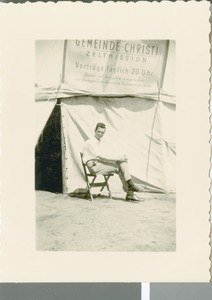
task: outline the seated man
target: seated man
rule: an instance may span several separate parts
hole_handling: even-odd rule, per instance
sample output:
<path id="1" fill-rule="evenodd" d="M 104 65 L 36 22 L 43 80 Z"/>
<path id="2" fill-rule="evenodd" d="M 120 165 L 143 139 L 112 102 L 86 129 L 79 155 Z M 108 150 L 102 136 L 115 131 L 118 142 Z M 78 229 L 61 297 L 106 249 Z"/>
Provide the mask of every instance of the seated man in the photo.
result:
<path id="1" fill-rule="evenodd" d="M 141 189 L 134 184 L 129 173 L 127 159 L 126 155 L 120 156 L 107 156 L 101 148 L 101 139 L 105 133 L 106 127 L 104 123 L 97 123 L 95 130 L 95 135 L 91 138 L 86 141 L 83 150 L 83 162 L 85 163 L 92 174 L 103 174 L 117 173 L 119 176 L 123 184 L 123 188 L 127 193 L 126 200 L 139 200 L 132 192 L 141 192 Z"/>

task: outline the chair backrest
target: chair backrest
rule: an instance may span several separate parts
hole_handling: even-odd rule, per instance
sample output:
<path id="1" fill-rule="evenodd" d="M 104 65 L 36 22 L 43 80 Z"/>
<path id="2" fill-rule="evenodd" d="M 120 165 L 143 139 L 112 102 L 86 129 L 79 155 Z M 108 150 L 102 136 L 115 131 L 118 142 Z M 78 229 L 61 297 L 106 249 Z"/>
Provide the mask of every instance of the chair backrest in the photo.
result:
<path id="1" fill-rule="evenodd" d="M 83 158 L 83 154 L 84 153 L 80 152 L 81 160 L 84 172 L 84 173 L 87 179 L 88 174 L 90 177 L 91 175 L 94 176 L 94 174 L 91 174 L 91 173 L 86 164 L 84 163 Z"/>
<path id="2" fill-rule="evenodd" d="M 87 175 L 87 171 L 85 163 L 83 161 L 83 154 L 84 153 L 80 152 L 81 161 L 85 175 Z"/>

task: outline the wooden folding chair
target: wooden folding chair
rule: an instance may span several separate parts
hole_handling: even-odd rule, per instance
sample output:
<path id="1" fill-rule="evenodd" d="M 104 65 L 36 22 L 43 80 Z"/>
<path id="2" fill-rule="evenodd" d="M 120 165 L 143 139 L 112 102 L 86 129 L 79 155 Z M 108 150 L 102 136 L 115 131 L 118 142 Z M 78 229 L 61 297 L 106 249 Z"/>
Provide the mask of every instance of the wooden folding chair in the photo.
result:
<path id="1" fill-rule="evenodd" d="M 90 197 L 91 201 L 93 201 L 93 196 L 91 192 L 91 188 L 96 187 L 101 187 L 100 192 L 102 192 L 105 187 L 107 188 L 110 200 L 111 198 L 112 200 L 112 195 L 110 190 L 108 181 L 110 177 L 114 175 L 115 174 L 91 174 L 87 166 L 83 161 L 83 155 L 80 151 L 81 160 L 84 172 L 86 182 L 88 190 L 88 194 Z M 102 175 L 104 179 L 104 181 L 100 182 L 95 182 L 97 178 L 98 175 Z"/>

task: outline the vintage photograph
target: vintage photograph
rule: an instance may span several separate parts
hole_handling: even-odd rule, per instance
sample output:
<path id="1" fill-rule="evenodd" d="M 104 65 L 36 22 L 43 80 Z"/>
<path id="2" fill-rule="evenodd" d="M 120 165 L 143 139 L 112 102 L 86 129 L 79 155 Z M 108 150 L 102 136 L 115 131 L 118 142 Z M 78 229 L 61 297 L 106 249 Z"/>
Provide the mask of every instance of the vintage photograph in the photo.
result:
<path id="1" fill-rule="evenodd" d="M 0 92 L 2 129 L 1 134 L 1 213 L 2 217 L 1 230 L 1 282 L 36 283 L 93 283 L 184 282 L 208 282 L 211 276 L 210 213 L 210 189 L 209 166 L 211 153 L 209 136 L 210 128 L 209 94 L 210 88 L 210 21 L 210 5 L 205 2 L 185 1 L 153 3 L 142 1 L 134 3 L 115 2 L 102 3 L 98 1 L 89 4 L 78 2 L 64 2 L 58 3 L 37 3 L 22 5 L 2 5 L 0 22 L 1 40 Z"/>
<path id="2" fill-rule="evenodd" d="M 175 201 L 176 197 L 175 172 L 176 146 L 175 121 L 176 104 L 175 93 L 175 40 L 102 40 L 96 39 L 84 40 L 38 40 L 35 44 L 35 67 L 36 71 L 35 82 L 36 119 L 37 141 L 35 153 L 36 224 L 36 249 L 52 251 L 176 251 Z"/>

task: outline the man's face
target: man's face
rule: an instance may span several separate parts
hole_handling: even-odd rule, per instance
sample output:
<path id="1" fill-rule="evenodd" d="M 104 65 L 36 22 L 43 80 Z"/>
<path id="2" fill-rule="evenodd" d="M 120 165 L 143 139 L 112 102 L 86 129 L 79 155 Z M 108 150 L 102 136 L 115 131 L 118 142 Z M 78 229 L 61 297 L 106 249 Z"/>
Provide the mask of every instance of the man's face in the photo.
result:
<path id="1" fill-rule="evenodd" d="M 102 140 L 101 139 L 103 136 L 106 130 L 105 128 L 98 127 L 95 131 L 95 136 L 98 140 Z"/>

